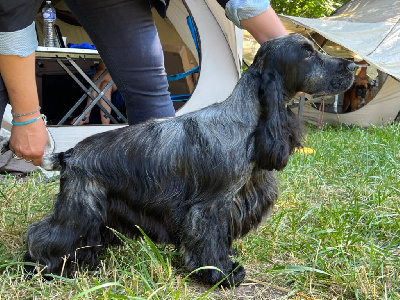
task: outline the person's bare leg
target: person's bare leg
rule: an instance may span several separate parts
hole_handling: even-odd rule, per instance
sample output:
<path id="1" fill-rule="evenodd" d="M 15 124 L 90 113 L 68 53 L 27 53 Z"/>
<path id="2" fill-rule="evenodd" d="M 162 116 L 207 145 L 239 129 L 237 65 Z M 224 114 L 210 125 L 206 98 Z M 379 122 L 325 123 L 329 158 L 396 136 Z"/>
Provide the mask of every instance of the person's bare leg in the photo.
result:
<path id="1" fill-rule="evenodd" d="M 92 81 L 95 82 L 102 74 L 106 69 L 105 63 L 101 62 L 100 62 L 95 73 L 93 74 Z M 101 87 L 102 85 L 104 86 L 111 80 L 111 76 L 107 73 L 104 77 L 97 86 L 98 86 L 101 91 Z M 83 125 L 89 123 L 89 116 L 90 118 L 91 111 L 89 111 L 84 118 L 78 125 Z M 87 102 L 85 107 L 83 111 L 92 103 L 92 99 L 89 97 L 87 97 Z M 91 93 L 92 94 L 94 98 L 96 98 L 98 94 L 94 89 Z M 72 120 L 71 123 L 72 124 L 81 116 L 79 115 Z M 106 84 L 103 85 L 103 83 L 106 82 Z"/>
<path id="2" fill-rule="evenodd" d="M 87 123 L 89 123 L 89 119 L 91 111 L 89 111 L 85 116 L 77 125 L 83 125 Z M 88 108 L 92 101 L 90 97 L 88 97 L 87 100 L 86 105 L 83 111 L 84 111 Z M 78 115 L 80 116 L 75 117 L 71 122 L 72 126 L 75 122 L 81 115 Z M 94 91 L 93 90 L 91 94 L 95 97 L 97 97 L 98 93 Z"/>
<path id="3" fill-rule="evenodd" d="M 103 125 L 107 125 L 110 124 L 110 118 L 105 116 L 105 114 L 100 108 L 100 112 L 101 122 Z M 101 98 L 99 102 L 103 107 L 107 110 L 108 114 L 111 114 L 111 107 L 107 104 L 103 98 Z M 105 96 L 111 101 L 112 92 L 113 92 L 115 84 L 113 84 L 113 86 L 108 89 L 105 93 Z M 108 82 L 104 81 L 99 85 L 100 90 L 103 90 L 108 83 Z"/>

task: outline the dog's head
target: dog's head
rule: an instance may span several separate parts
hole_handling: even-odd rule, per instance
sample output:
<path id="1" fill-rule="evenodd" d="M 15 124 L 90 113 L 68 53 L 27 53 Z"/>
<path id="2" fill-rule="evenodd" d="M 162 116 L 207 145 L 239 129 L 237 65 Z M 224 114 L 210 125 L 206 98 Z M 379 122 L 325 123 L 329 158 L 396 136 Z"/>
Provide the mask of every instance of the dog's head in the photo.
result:
<path id="1" fill-rule="evenodd" d="M 298 33 L 273 39 L 263 44 L 260 48 L 251 67 L 247 70 L 258 86 L 258 100 L 260 104 L 260 119 L 254 132 L 255 140 L 255 148 L 254 159 L 261 168 L 269 170 L 282 170 L 286 165 L 293 150 L 301 144 L 301 129 L 298 120 L 290 111 L 285 108 L 285 101 L 289 100 L 298 92 L 321 95 L 336 94 L 344 91 L 352 86 L 356 65 L 348 60 L 324 55 L 315 50 L 312 43 Z"/>
<path id="2" fill-rule="evenodd" d="M 322 54 L 316 50 L 311 42 L 300 34 L 293 34 L 273 39 L 263 44 L 260 48 L 254 60 L 253 66 L 262 74 L 276 72 L 275 76 L 280 75 L 283 80 L 283 86 L 284 92 L 288 97 L 292 96 L 297 92 L 303 92 L 316 95 L 328 95 L 341 93 L 351 87 L 354 77 L 354 72 L 357 66 L 351 61 Z"/>

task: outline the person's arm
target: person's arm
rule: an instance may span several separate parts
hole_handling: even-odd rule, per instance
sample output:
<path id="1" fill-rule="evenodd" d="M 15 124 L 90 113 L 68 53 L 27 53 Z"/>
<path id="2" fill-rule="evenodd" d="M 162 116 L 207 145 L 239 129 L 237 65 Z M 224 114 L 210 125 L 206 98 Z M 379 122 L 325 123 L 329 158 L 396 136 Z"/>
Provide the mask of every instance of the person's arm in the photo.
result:
<path id="1" fill-rule="evenodd" d="M 258 43 L 262 44 L 268 40 L 276 37 L 289 34 L 286 29 L 277 15 L 270 5 L 265 11 L 258 15 L 254 17 L 248 19 L 244 19 L 240 21 L 240 25 L 250 33 Z"/>
<path id="2" fill-rule="evenodd" d="M 25 57 L 13 55 L 0 55 L 0 72 L 6 86 L 13 112 L 19 114 L 25 114 L 33 112 L 38 109 L 39 105 L 35 75 L 35 53 Z M 14 125 L 12 128 L 10 142 L 10 150 L 14 152 L 17 156 L 22 157 L 27 161 L 32 160 L 33 164 L 37 165 L 41 164 L 45 146 L 47 139 L 47 133 L 44 122 L 40 117 L 40 113 L 38 110 L 36 113 L 25 116 L 17 117 L 13 116 L 13 121 L 17 123 L 22 123 L 38 118 L 38 120 L 32 123 L 23 125 Z"/>
<path id="3" fill-rule="evenodd" d="M 216 0 L 225 10 L 226 15 L 237 27 L 245 29 L 261 44 L 272 38 L 288 34 L 283 24 L 271 6 L 269 0 Z"/>
<path id="4" fill-rule="evenodd" d="M 42 161 L 45 145 L 47 141 L 47 132 L 43 121 L 40 117 L 40 112 L 37 110 L 39 106 L 35 74 L 35 50 L 38 45 L 34 21 L 34 15 L 37 11 L 37 7 L 38 1 L 25 0 L 11 1 L 0 1 L 0 13 L 1 17 L 0 28 L 0 72 L 7 91 L 12 110 L 16 116 L 13 116 L 13 122 L 18 124 L 22 123 L 25 125 L 13 125 L 11 131 L 10 144 L 10 148 L 18 157 L 23 158 L 27 161 L 32 161 L 36 165 L 40 165 Z M 30 123 L 28 122 L 39 118 L 34 122 Z"/>

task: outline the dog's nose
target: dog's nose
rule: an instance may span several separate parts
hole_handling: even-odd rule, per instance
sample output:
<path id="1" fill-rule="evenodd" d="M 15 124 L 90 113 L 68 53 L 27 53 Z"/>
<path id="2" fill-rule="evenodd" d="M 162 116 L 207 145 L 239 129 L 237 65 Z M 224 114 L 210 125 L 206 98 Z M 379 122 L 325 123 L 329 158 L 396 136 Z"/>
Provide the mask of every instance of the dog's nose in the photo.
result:
<path id="1" fill-rule="evenodd" d="M 354 63 L 350 63 L 347 67 L 348 70 L 352 72 L 354 72 L 357 68 L 358 67 L 357 64 Z"/>

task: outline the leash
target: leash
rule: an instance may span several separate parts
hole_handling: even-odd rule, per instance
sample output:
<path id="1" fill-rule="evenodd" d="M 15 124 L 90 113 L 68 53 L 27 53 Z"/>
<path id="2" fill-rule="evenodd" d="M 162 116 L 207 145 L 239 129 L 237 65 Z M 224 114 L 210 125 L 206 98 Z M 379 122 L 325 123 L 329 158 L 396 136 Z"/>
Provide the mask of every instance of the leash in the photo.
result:
<path id="1" fill-rule="evenodd" d="M 325 101 L 323 97 L 321 100 L 321 101 L 319 109 L 318 123 L 318 127 L 317 127 L 319 130 L 322 129 L 323 118 L 324 112 L 324 103 Z"/>
<path id="2" fill-rule="evenodd" d="M 307 28 L 305 28 L 306 31 L 309 37 L 314 43 L 316 45 L 317 45 L 321 52 L 327 55 L 330 55 L 322 48 L 323 47 L 319 45 L 312 36 Z"/>

